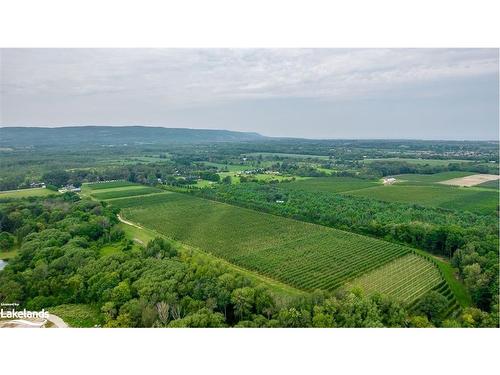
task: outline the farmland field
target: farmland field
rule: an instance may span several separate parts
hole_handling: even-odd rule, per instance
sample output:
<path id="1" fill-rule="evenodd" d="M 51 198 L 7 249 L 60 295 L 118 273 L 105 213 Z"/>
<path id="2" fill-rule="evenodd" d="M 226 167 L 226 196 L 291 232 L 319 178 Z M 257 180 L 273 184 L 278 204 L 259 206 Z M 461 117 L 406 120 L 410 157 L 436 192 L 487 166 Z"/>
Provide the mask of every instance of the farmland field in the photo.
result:
<path id="1" fill-rule="evenodd" d="M 499 189 L 500 187 L 500 180 L 495 180 L 497 181 L 490 181 L 482 183 L 476 186 L 478 187 L 492 189 Z"/>
<path id="2" fill-rule="evenodd" d="M 372 187 L 380 185 L 378 181 L 358 179 L 359 178 L 343 177 L 317 177 L 308 179 L 296 181 L 292 183 L 285 185 L 287 189 L 296 190 L 302 190 L 312 192 L 324 192 L 333 193 L 342 192 Z"/>
<path id="3" fill-rule="evenodd" d="M 409 248 L 364 236 L 241 208 L 175 193 L 133 198 L 126 198 L 113 201 L 113 205 L 122 209 L 122 215 L 127 219 L 163 234 L 171 238 L 199 248 L 247 269 L 252 270 L 304 290 L 324 289 L 333 290 L 349 280 L 411 252 Z"/>
<path id="4" fill-rule="evenodd" d="M 380 293 L 381 294 L 389 295 L 402 302 L 411 303 L 421 297 L 441 283 L 442 279 L 436 266 L 421 256 L 413 254 L 408 254 L 393 261 L 366 274 L 351 282 L 350 285 L 360 287 L 368 294 Z"/>
<path id="5" fill-rule="evenodd" d="M 438 159 L 422 159 L 400 158 L 381 158 L 379 159 L 364 159 L 364 162 L 368 163 L 372 162 L 383 161 L 406 162 L 410 164 L 426 165 L 435 166 L 446 166 L 450 163 L 473 163 L 469 160 L 445 159 L 442 160 Z"/>
<path id="6" fill-rule="evenodd" d="M 328 160 L 330 156 L 322 155 L 313 155 L 305 154 L 283 153 L 278 153 L 262 152 L 258 152 L 256 153 L 250 153 L 246 155 L 251 156 L 258 156 L 262 155 L 264 157 L 276 157 L 287 158 L 308 159 L 313 159 Z"/>
<path id="7" fill-rule="evenodd" d="M 451 179 L 464 177 L 469 176 L 475 174 L 471 172 L 454 171 L 450 172 L 444 172 L 432 174 L 405 174 L 397 175 L 393 176 L 399 181 L 398 183 L 410 184 L 414 185 L 431 184 Z"/>
<path id="8" fill-rule="evenodd" d="M 138 184 L 127 181 L 119 180 L 120 181 L 115 181 L 96 183 L 90 183 L 82 185 L 82 188 L 87 188 L 91 190 L 97 190 L 114 188 L 123 187 L 135 186 L 139 186 Z"/>
<path id="9" fill-rule="evenodd" d="M 384 201 L 410 203 L 421 205 L 468 211 L 485 214 L 492 214 L 496 212 L 498 205 L 498 196 L 497 192 L 484 189 L 464 188 L 440 185 L 411 185 L 395 184 L 393 185 L 373 187 L 344 193 L 355 196 L 362 196 Z"/>
<path id="10" fill-rule="evenodd" d="M 137 187 L 133 187 L 128 189 L 112 189 L 101 192 L 90 194 L 95 198 L 101 200 L 113 199 L 134 196 L 139 196 L 157 193 L 162 193 L 163 190 L 151 187 Z"/>
<path id="11" fill-rule="evenodd" d="M 57 194 L 59 193 L 46 188 L 31 188 L 29 189 L 22 189 L 18 190 L 4 191 L 0 192 L 0 199 L 5 198 L 21 198 L 35 196 L 46 196 L 52 194 Z"/>

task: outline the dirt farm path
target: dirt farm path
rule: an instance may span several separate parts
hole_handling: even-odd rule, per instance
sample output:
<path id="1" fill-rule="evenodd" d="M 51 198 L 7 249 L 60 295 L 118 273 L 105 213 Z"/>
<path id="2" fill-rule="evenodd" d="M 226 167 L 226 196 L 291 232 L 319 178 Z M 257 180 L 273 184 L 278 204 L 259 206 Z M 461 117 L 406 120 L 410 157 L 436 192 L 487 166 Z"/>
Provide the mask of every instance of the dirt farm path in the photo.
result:
<path id="1" fill-rule="evenodd" d="M 117 216 L 119 220 L 119 221 L 123 223 L 134 227 L 139 229 L 143 229 L 142 227 L 138 225 L 124 219 L 118 214 L 117 215 Z"/>

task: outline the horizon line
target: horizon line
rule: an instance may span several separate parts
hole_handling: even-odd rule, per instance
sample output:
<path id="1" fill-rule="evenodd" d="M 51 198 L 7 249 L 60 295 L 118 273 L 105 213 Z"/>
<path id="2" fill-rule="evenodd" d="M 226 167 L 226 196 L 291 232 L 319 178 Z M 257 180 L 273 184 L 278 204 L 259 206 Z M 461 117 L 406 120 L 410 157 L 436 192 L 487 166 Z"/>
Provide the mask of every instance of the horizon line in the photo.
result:
<path id="1" fill-rule="evenodd" d="M 447 139 L 425 138 L 315 138 L 301 137 L 279 136 L 273 136 L 265 135 L 255 131 L 241 130 L 232 130 L 220 128 L 201 128 L 179 127 L 172 127 L 157 125 L 99 125 L 91 124 L 89 125 L 51 125 L 47 126 L 35 125 L 16 125 L 12 126 L 6 125 L 0 125 L 0 129 L 15 128 L 25 128 L 48 129 L 71 128 L 98 127 L 105 127 L 124 128 L 131 127 L 154 128 L 168 129 L 185 130 L 223 131 L 239 133 L 245 133 L 256 134 L 264 138 L 287 139 L 321 140 L 325 141 L 332 140 L 343 140 L 368 141 L 372 140 L 377 141 L 385 140 L 396 141 L 443 141 L 462 142 L 466 141 L 471 142 L 500 142 L 500 139 L 492 140 L 494 139 L 453 139 L 451 138 Z"/>

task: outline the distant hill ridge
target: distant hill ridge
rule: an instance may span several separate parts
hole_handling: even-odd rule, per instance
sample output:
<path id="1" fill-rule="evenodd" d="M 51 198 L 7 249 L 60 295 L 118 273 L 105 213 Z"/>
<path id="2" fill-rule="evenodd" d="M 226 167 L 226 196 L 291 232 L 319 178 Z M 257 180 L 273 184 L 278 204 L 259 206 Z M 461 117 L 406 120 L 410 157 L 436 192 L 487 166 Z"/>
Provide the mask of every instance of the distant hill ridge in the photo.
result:
<path id="1" fill-rule="evenodd" d="M 39 127 L 0 127 L 0 146 L 7 147 L 47 146 L 56 145 L 82 145 L 86 144 L 99 145 L 124 145 L 178 143 L 196 143 L 263 140 L 265 137 L 257 133 L 220 130 L 153 127 L 143 126 L 70 126 L 66 127 L 49 128 Z"/>

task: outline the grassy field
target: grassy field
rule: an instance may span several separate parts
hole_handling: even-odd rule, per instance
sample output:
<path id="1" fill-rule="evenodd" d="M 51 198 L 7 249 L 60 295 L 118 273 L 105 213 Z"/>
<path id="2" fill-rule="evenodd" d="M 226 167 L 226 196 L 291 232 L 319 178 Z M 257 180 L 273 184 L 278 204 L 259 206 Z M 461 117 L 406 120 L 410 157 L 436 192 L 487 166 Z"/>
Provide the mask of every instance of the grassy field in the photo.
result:
<path id="1" fill-rule="evenodd" d="M 0 199 L 7 198 L 21 198 L 35 196 L 47 196 L 53 194 L 59 194 L 59 193 L 46 188 L 29 188 L 31 189 L 26 189 L 7 191 L 1 191 L 0 194 Z"/>
<path id="2" fill-rule="evenodd" d="M 329 156 L 321 155 L 296 154 L 290 153 L 276 153 L 262 152 L 259 152 L 255 153 L 250 153 L 245 155 L 250 156 L 257 156 L 262 155 L 262 157 L 274 157 L 289 158 L 308 159 L 312 159 L 329 160 Z"/>
<path id="3" fill-rule="evenodd" d="M 107 246 L 102 247 L 99 252 L 101 256 L 106 256 L 122 252 L 122 251 L 119 247 L 111 245 L 107 245 Z"/>
<path id="4" fill-rule="evenodd" d="M 118 199 L 126 197 L 147 195 L 151 194 L 164 193 L 165 191 L 161 189 L 125 181 L 114 181 L 110 182 L 87 184 L 82 185 L 82 194 L 99 200 L 107 200 Z"/>
<path id="5" fill-rule="evenodd" d="M 217 168 L 220 170 L 226 170 L 229 172 L 235 172 L 253 169 L 253 167 L 248 165 L 227 164 L 218 163 L 210 162 L 204 162 L 204 164 L 208 166 L 212 166 Z"/>
<path id="6" fill-rule="evenodd" d="M 98 190 L 105 189 L 118 188 L 122 187 L 141 186 L 138 184 L 121 180 L 117 181 L 105 182 L 97 183 L 93 183 L 83 184 L 82 189 Z"/>
<path id="7" fill-rule="evenodd" d="M 199 180 L 198 180 L 196 184 L 192 186 L 200 187 L 198 188 L 208 187 L 214 184 L 214 182 L 206 180 L 201 180 L 203 179 Z"/>
<path id="8" fill-rule="evenodd" d="M 120 207 L 125 218 L 173 239 L 204 250 L 241 267 L 278 280 L 303 290 L 325 289 L 331 291 L 349 280 L 374 269 L 410 252 L 409 248 L 379 240 L 317 225 L 301 222 L 198 198 L 182 194 L 173 193 L 169 194 L 115 200 L 112 205 Z"/>
<path id="9" fill-rule="evenodd" d="M 334 193 L 354 190 L 377 186 L 381 183 L 377 181 L 359 179 L 348 177 L 317 177 L 304 180 L 295 181 L 291 183 L 284 185 L 287 188 L 293 190 L 303 190 L 311 192 L 321 192 Z"/>
<path id="10" fill-rule="evenodd" d="M 364 275 L 350 283 L 354 287 L 361 287 L 368 294 L 379 293 L 385 295 L 389 295 L 403 303 L 411 304 L 436 287 L 443 281 L 438 269 L 434 264 L 423 257 L 413 254 L 409 254 L 395 260 Z"/>
<path id="11" fill-rule="evenodd" d="M 465 188 L 441 185 L 409 185 L 395 184 L 393 185 L 373 187 L 359 190 L 346 192 L 345 194 L 356 196 L 362 196 L 384 201 L 411 203 L 426 206 L 438 207 L 457 210 L 469 211 L 484 214 L 493 214 L 497 211 L 498 203 L 498 196 L 497 192 L 484 189 Z"/>
<path id="12" fill-rule="evenodd" d="M 91 195 L 95 198 L 101 200 L 106 200 L 126 197 L 135 196 L 139 196 L 157 193 L 162 193 L 163 190 L 151 187 L 144 187 L 146 186 L 138 188 L 134 187 L 129 189 L 110 189 L 109 191 L 93 193 Z"/>
<path id="13" fill-rule="evenodd" d="M 451 172 L 444 172 L 433 174 L 403 174 L 394 176 L 398 181 L 398 183 L 405 184 L 419 185 L 426 184 L 434 184 L 438 182 L 444 181 L 456 178 L 466 177 L 475 174 L 471 172 L 453 171 Z"/>
<path id="14" fill-rule="evenodd" d="M 406 162 L 410 164 L 426 165 L 435 166 L 446 166 L 450 163 L 471 163 L 474 161 L 466 160 L 461 160 L 453 159 L 447 160 L 431 159 L 427 159 L 395 158 L 382 158 L 378 159 L 364 159 L 364 162 L 368 163 L 378 161 L 389 161 L 402 162 Z"/>
<path id="15" fill-rule="evenodd" d="M 166 158 L 162 158 L 158 156 L 145 156 L 127 157 L 120 159 L 114 159 L 100 160 L 97 164 L 114 165 L 130 165 L 140 163 L 146 164 L 153 163 L 158 163 L 167 162 L 171 156 L 167 153 Z"/>
<path id="16" fill-rule="evenodd" d="M 145 187 L 146 186 L 138 184 L 136 185 L 132 185 L 122 186 L 107 188 L 88 190 L 90 189 L 83 189 L 90 192 L 90 194 L 97 194 L 114 191 L 112 192 L 123 191 L 128 191 L 137 189 L 141 189 Z"/>
<path id="17" fill-rule="evenodd" d="M 476 187 L 492 189 L 496 189 L 496 190 L 500 189 L 500 180 L 495 180 L 497 181 L 490 181 L 482 183 L 478 185 L 476 185 Z"/>
<path id="18" fill-rule="evenodd" d="M 15 257 L 18 253 L 18 249 L 16 248 L 13 249 L 8 251 L 0 251 L 0 259 L 3 260 L 7 260 Z"/>

